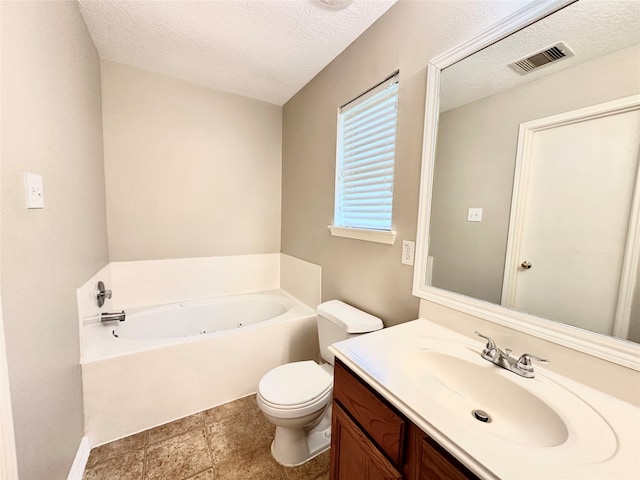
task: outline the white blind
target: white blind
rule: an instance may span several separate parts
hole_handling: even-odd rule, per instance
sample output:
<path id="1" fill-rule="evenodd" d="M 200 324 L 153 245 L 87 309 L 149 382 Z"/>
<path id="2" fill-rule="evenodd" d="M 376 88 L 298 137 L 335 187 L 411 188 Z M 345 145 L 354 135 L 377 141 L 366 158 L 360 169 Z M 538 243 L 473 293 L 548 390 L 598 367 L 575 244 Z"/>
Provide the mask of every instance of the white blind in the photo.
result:
<path id="1" fill-rule="evenodd" d="M 339 109 L 336 182 L 336 200 L 334 222 L 335 226 L 381 230 L 391 230 L 395 150 L 397 126 L 398 72 L 391 77 L 343 107 Z"/>

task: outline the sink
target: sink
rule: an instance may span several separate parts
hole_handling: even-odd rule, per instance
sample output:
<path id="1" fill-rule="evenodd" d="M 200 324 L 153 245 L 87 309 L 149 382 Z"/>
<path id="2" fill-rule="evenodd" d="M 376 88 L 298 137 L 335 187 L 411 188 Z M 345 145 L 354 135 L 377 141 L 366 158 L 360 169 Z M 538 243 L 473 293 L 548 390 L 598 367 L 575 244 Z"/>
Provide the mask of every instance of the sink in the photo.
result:
<path id="1" fill-rule="evenodd" d="M 519 444 L 541 447 L 552 447 L 565 443 L 569 435 L 567 426 L 558 413 L 535 394 L 518 384 L 531 379 L 518 379 L 513 381 L 500 372 L 496 366 L 487 362 L 486 365 L 445 353 L 421 350 L 409 352 L 403 355 L 402 362 L 406 374 L 429 397 L 460 418 L 489 433 Z M 477 410 L 483 412 L 476 416 L 473 412 Z M 489 421 L 485 421 L 483 413 L 487 414 Z M 509 375 L 516 375 L 505 371 Z"/>
<path id="2" fill-rule="evenodd" d="M 640 441 L 637 425 L 640 418 L 640 409 L 615 399 L 550 369 L 535 365 L 535 378 L 524 378 L 481 358 L 484 343 L 425 319 L 414 321 L 336 343 L 330 348 L 338 357 L 376 389 L 427 434 L 473 469 L 482 478 L 629 478 L 629 472 L 638 472 L 637 446 Z"/>
<path id="3" fill-rule="evenodd" d="M 423 409 L 443 419 L 447 417 L 459 424 L 466 431 L 473 431 L 480 442 L 489 441 L 488 437 L 527 449 L 529 454 L 555 451 L 558 456 L 576 463 L 595 463 L 604 461 L 614 455 L 618 446 L 616 436 L 607 422 L 587 403 L 570 391 L 538 371 L 535 378 L 524 378 L 497 366 L 481 358 L 479 349 L 469 344 L 441 341 L 434 344 L 419 338 L 404 343 L 404 349 L 397 352 L 396 363 L 401 378 L 419 392 Z"/>

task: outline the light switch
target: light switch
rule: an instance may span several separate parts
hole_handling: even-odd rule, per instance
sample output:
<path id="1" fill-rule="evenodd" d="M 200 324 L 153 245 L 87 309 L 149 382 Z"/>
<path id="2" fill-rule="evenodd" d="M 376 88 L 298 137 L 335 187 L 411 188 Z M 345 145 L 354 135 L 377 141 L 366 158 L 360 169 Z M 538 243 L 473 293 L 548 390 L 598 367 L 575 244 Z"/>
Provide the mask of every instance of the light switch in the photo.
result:
<path id="1" fill-rule="evenodd" d="M 25 182 L 27 206 L 28 209 L 39 209 L 44 208 L 43 187 L 43 181 L 41 175 L 25 172 Z"/>
<path id="2" fill-rule="evenodd" d="M 482 220 L 482 215 L 483 209 L 481 208 L 469 208 L 468 210 L 468 214 L 467 221 L 472 222 L 481 222 Z"/>

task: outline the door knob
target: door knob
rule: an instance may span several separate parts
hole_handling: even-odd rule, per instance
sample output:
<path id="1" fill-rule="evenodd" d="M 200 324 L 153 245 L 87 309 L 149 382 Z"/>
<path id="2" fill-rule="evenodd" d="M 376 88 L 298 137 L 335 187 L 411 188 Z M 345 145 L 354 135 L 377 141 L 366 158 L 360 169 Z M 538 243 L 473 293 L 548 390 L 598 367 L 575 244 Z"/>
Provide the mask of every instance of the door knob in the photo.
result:
<path id="1" fill-rule="evenodd" d="M 528 269 L 532 268 L 532 264 L 528 261 L 523 261 L 520 266 L 524 269 Z"/>

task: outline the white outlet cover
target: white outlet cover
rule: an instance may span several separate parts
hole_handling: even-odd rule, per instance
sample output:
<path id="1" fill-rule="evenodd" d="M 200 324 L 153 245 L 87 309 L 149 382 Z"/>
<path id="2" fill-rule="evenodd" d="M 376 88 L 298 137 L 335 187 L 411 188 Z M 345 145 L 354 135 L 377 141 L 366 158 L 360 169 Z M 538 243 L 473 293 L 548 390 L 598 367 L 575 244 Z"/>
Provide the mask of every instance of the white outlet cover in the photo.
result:
<path id="1" fill-rule="evenodd" d="M 27 209 L 39 209 L 44 208 L 43 187 L 43 181 L 41 175 L 25 172 L 25 181 L 26 197 Z"/>
<path id="2" fill-rule="evenodd" d="M 401 263 L 403 264 L 412 266 L 414 264 L 415 242 L 409 241 L 404 240 L 402 246 L 402 252 Z"/>
<path id="3" fill-rule="evenodd" d="M 483 209 L 481 208 L 475 208 L 473 207 L 468 209 L 468 214 L 467 221 L 472 222 L 480 222 L 482 221 L 482 217 Z"/>

